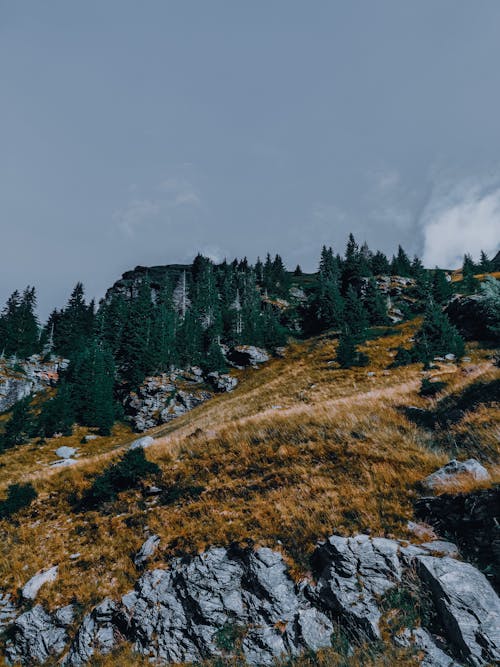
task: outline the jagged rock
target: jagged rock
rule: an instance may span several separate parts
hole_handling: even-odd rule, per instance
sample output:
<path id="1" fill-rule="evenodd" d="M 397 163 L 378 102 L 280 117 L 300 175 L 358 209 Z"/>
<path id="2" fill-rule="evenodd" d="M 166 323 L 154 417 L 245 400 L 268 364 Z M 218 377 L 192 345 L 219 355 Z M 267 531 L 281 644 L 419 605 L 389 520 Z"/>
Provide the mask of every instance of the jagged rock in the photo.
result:
<path id="1" fill-rule="evenodd" d="M 59 358 L 50 361 L 44 362 L 40 355 L 33 355 L 28 360 L 0 360 L 0 413 L 10 410 L 16 402 L 30 395 L 44 390 L 49 386 L 54 386 L 57 382 L 59 369 L 63 369 L 67 360 Z"/>
<path id="2" fill-rule="evenodd" d="M 329 645 L 333 627 L 328 618 L 320 611 L 312 607 L 291 580 L 281 555 L 268 549 L 260 549 L 255 552 L 212 548 L 189 561 L 175 560 L 169 570 L 158 569 L 146 572 L 139 580 L 134 591 L 124 596 L 119 608 L 112 611 L 110 624 L 114 627 L 114 634 L 109 629 L 109 636 L 118 637 L 119 629 L 134 645 L 137 651 L 162 663 L 195 662 L 221 653 L 217 640 L 218 633 L 227 626 L 240 626 L 246 634 L 241 645 L 248 664 L 270 665 L 286 654 L 296 654 L 306 649 L 316 650 Z M 72 667 L 80 665 L 91 657 L 91 651 L 95 637 L 95 625 L 90 629 L 80 630 L 64 664 Z M 281 624 L 287 629 L 284 633 L 278 629 Z"/>
<path id="3" fill-rule="evenodd" d="M 129 450 L 144 449 L 148 447 L 154 443 L 154 439 L 150 436 L 145 436 L 137 439 L 129 445 Z"/>
<path id="4" fill-rule="evenodd" d="M 500 600 L 482 573 L 470 564 L 449 558 L 438 558 L 430 556 L 417 556 L 420 575 L 432 594 L 437 611 L 448 638 L 463 659 L 478 667 L 482 667 L 500 661 Z"/>
<path id="5" fill-rule="evenodd" d="M 401 580 L 402 568 L 399 558 L 399 544 L 395 541 L 382 538 L 371 539 L 364 534 L 351 538 L 345 538 L 338 536 L 331 537 L 316 550 L 313 559 L 319 578 L 317 588 L 314 592 L 315 597 L 333 613 L 340 616 L 356 635 L 365 637 L 370 640 L 380 639 L 379 621 L 381 616 L 376 597 L 383 595 Z"/>
<path id="6" fill-rule="evenodd" d="M 239 345 L 230 349 L 228 353 L 228 360 L 232 363 L 238 366 L 254 366 L 268 361 L 270 357 L 267 351 L 263 349 L 250 345 Z"/>
<path id="7" fill-rule="evenodd" d="M 55 566 L 38 573 L 31 578 L 24 586 L 21 593 L 23 598 L 27 600 L 34 600 L 36 597 L 40 589 L 44 584 L 55 581 L 57 579 L 58 571 L 58 566 Z"/>
<path id="8" fill-rule="evenodd" d="M 452 558 L 458 558 L 460 554 L 458 549 L 456 545 L 450 542 L 441 540 L 435 540 L 433 541 L 424 543 L 419 546 L 427 551 L 433 555 L 445 555 Z"/>
<path id="9" fill-rule="evenodd" d="M 222 374 L 216 371 L 207 374 L 207 380 L 216 392 L 230 392 L 237 386 L 238 382 L 237 378 L 235 378 L 227 374 Z"/>
<path id="10" fill-rule="evenodd" d="M 41 605 L 37 605 L 30 610 L 20 615 L 14 622 L 10 629 L 9 636 L 5 651 L 8 659 L 11 663 L 19 663 L 30 666 L 45 663 L 50 657 L 58 656 L 63 652 L 68 640 L 67 628 L 73 621 L 73 610 L 71 606 L 59 610 L 53 615 L 48 614 Z"/>
<path id="11" fill-rule="evenodd" d="M 160 537 L 157 535 L 152 535 L 146 540 L 137 553 L 134 558 L 134 564 L 138 567 L 143 567 L 150 557 L 154 554 L 158 547 L 160 543 Z"/>
<path id="12" fill-rule="evenodd" d="M 125 401 L 125 406 L 137 431 L 143 431 L 164 423 L 168 422 L 192 409 L 206 400 L 211 399 L 212 394 L 198 387 L 188 391 L 179 388 L 175 382 L 184 382 L 189 376 L 194 384 L 199 384 L 200 378 L 197 374 L 186 371 L 175 370 L 171 374 L 146 378 L 146 379 L 137 392 L 132 392 Z"/>
<path id="13" fill-rule="evenodd" d="M 123 596 L 120 602 L 106 600 L 85 616 L 62 663 L 66 667 L 79 667 L 91 663 L 99 653 L 108 653 L 124 641 L 132 642 L 135 651 L 157 664 L 192 663 L 232 653 L 227 638 L 236 637 L 249 665 L 273 665 L 277 661 L 329 646 L 333 630 L 332 617 L 346 629 L 354 640 L 379 639 L 383 596 L 395 586 L 404 587 L 409 570 L 417 572 L 424 586 L 430 590 L 442 632 L 454 656 L 479 667 L 499 659 L 500 601 L 482 574 L 471 565 L 447 557 L 439 558 L 429 554 L 429 545 L 412 545 L 388 539 L 359 535 L 349 538 L 334 536 L 318 546 L 313 558 L 313 569 L 318 579 L 317 585 L 304 582 L 294 585 L 281 554 L 268 549 L 211 548 L 198 556 L 172 560 L 169 568 L 146 571 L 139 579 L 133 591 Z M 400 646 L 415 646 L 424 656 L 423 664 L 429 667 L 459 667 L 437 644 L 425 628 L 407 628 L 394 639 Z M 25 664 L 35 664 L 29 647 L 19 639 L 12 655 Z M 69 621 L 39 610 L 36 614 L 50 627 Z M 36 618 L 19 636 L 27 636 L 38 627 Z M 154 545 L 158 537 L 152 535 L 150 544 Z M 56 647 L 60 654 L 62 638 Z M 46 646 L 55 646 L 51 639 Z"/>
<path id="14" fill-rule="evenodd" d="M 76 454 L 77 450 L 71 447 L 66 446 L 62 446 L 55 450 L 55 454 L 61 459 L 67 459 L 71 458 Z"/>
<path id="15" fill-rule="evenodd" d="M 119 632 L 114 623 L 116 605 L 112 600 L 106 599 L 93 609 L 91 613 L 85 616 L 75 638 L 72 643 L 69 651 L 62 662 L 62 666 L 83 667 L 96 654 L 106 655 L 112 651 L 121 639 Z"/>
<path id="16" fill-rule="evenodd" d="M 11 623 L 18 614 L 16 607 L 12 601 L 10 594 L 0 594 L 0 631 L 5 627 Z"/>
<path id="17" fill-rule="evenodd" d="M 15 405 L 15 403 L 30 395 L 32 393 L 34 386 L 33 382 L 25 378 L 4 378 L 6 377 L 0 379 L 0 413 L 7 411 Z"/>
<path id="18" fill-rule="evenodd" d="M 425 488 L 432 491 L 440 486 L 450 484 L 458 476 L 466 474 L 478 481 L 486 481 L 490 479 L 488 471 L 475 459 L 469 459 L 465 461 L 458 461 L 454 459 L 430 475 L 423 480 L 422 485 Z"/>
<path id="19" fill-rule="evenodd" d="M 394 638 L 395 644 L 402 647 L 416 647 L 423 653 L 423 657 L 419 667 L 462 667 L 455 660 L 438 647 L 430 634 L 423 628 L 419 627 L 414 629 L 406 629 Z"/>

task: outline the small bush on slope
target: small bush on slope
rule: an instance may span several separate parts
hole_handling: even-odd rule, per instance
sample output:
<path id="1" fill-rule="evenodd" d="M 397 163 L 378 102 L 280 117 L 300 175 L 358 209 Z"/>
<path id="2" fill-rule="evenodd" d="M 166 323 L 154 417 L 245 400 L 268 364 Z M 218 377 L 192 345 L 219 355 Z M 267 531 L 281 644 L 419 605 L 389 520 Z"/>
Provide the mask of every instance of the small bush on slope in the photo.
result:
<path id="1" fill-rule="evenodd" d="M 105 469 L 102 473 L 95 478 L 91 486 L 83 495 L 77 506 L 80 510 L 99 509 L 116 499 L 119 492 L 132 489 L 143 479 L 161 473 L 158 465 L 147 460 L 143 448 L 128 451 L 121 460 Z"/>
<path id="2" fill-rule="evenodd" d="M 8 518 L 19 511 L 27 507 L 36 499 L 37 495 L 36 491 L 30 483 L 26 484 L 11 484 L 7 490 L 7 498 L 0 502 L 0 519 Z"/>

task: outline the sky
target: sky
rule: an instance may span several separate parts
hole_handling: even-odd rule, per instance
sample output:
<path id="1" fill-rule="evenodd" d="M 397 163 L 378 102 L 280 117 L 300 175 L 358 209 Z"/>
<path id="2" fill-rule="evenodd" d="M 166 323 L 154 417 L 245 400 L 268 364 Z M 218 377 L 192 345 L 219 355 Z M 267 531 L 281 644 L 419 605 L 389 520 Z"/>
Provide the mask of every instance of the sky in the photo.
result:
<path id="1" fill-rule="evenodd" d="M 466 250 L 477 256 L 482 247 L 492 255 L 500 245 L 500 2 L 496 0 L 251 0 L 45 0 L 0 0 L 0 306 L 14 289 L 33 284 L 37 287 L 41 317 L 65 302 L 73 285 L 81 279 L 89 297 L 99 297 L 123 272 L 136 266 L 189 262 L 198 251 L 217 259 L 280 253 L 289 267 L 315 271 L 322 243 L 343 251 L 348 232 L 391 255 L 401 242 L 408 252 L 422 255 L 427 266 L 455 267 Z"/>

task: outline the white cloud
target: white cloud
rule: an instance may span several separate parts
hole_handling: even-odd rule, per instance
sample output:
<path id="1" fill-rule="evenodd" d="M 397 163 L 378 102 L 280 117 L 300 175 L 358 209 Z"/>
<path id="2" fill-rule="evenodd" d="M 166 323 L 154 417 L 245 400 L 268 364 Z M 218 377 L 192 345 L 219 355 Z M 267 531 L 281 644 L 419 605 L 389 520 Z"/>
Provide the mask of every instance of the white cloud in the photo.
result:
<path id="1" fill-rule="evenodd" d="M 173 178 L 169 178 L 161 182 L 158 189 L 168 195 L 168 206 L 175 207 L 185 205 L 193 205 L 198 206 L 200 203 L 200 199 L 199 195 L 192 184 L 188 181 L 184 179 Z"/>
<path id="2" fill-rule="evenodd" d="M 424 238 L 424 249 L 423 258 L 424 264 L 430 267 L 437 266 L 455 268 L 461 265 L 463 256 L 466 252 L 477 258 L 481 250 L 493 255 L 499 248 L 500 234 L 500 185 L 493 188 L 463 183 L 434 193 L 421 218 Z"/>
<path id="3" fill-rule="evenodd" d="M 160 211 L 160 206 L 156 202 L 146 199 L 141 200 L 133 200 L 125 207 L 114 212 L 112 217 L 113 221 L 120 231 L 126 236 L 133 237 L 137 228 L 147 221 L 157 216 Z"/>

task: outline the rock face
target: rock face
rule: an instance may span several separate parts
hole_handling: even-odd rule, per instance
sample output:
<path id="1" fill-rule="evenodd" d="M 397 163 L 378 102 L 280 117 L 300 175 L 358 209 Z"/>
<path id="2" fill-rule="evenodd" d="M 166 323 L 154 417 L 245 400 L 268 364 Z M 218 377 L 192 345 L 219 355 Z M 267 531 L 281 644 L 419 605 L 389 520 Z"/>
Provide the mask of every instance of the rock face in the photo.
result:
<path id="1" fill-rule="evenodd" d="M 209 389 L 219 392 L 232 390 L 237 384 L 237 380 L 226 374 L 212 373 L 205 376 L 202 370 L 196 367 L 184 371 L 176 370 L 171 373 L 147 378 L 137 392 L 130 393 L 125 402 L 125 408 L 129 414 L 136 430 L 141 432 L 172 420 L 184 414 L 212 397 L 213 393 Z"/>
<path id="2" fill-rule="evenodd" d="M 500 527 L 498 519 L 498 515 L 500 504 L 500 484 L 492 488 L 479 490 L 468 494 L 445 494 L 435 497 L 429 497 L 418 500 L 415 507 L 417 515 L 436 529 L 438 533 L 448 536 L 458 544 L 462 554 L 477 563 L 486 571 L 496 589 L 500 592 Z"/>
<path id="3" fill-rule="evenodd" d="M 138 567 L 143 567 L 155 552 L 159 546 L 160 542 L 160 537 L 156 535 L 152 535 L 146 540 L 137 553 L 134 558 L 134 564 Z"/>
<path id="4" fill-rule="evenodd" d="M 334 536 L 318 546 L 312 560 L 313 570 L 317 583 L 293 583 L 281 554 L 268 549 L 211 548 L 196 557 L 172 560 L 169 569 L 157 568 L 143 573 L 133 590 L 117 601 L 107 599 L 84 616 L 69 647 L 66 630 L 69 614 L 64 609 L 49 615 L 39 606 L 19 616 L 10 628 L 7 654 L 9 659 L 27 665 L 35 665 L 61 655 L 64 667 L 79 667 L 93 663 L 98 655 L 109 653 L 123 642 L 131 642 L 135 651 L 159 665 L 202 661 L 209 658 L 239 656 L 249 665 L 273 665 L 278 660 L 330 646 L 337 622 L 345 629 L 351 641 L 380 639 L 385 595 L 395 588 L 404 589 L 411 573 L 416 573 L 420 587 L 430 595 L 437 620 L 433 628 L 409 627 L 398 630 L 392 641 L 401 646 L 414 646 L 420 652 L 427 667 L 459 667 L 465 661 L 477 667 L 485 667 L 500 660 L 500 601 L 484 576 L 471 565 L 451 558 L 433 556 L 433 545 L 410 545 L 393 540 L 359 535 L 351 538 Z M 155 546 L 157 537 L 153 536 L 141 548 L 146 557 Z M 434 631 L 444 638 L 445 644 L 433 636 Z"/>
<path id="5" fill-rule="evenodd" d="M 266 350 L 250 345 L 238 345 L 228 351 L 228 358 L 229 362 L 237 366 L 245 367 L 246 366 L 256 366 L 259 364 L 267 362 L 270 358 L 269 354 Z"/>
<path id="6" fill-rule="evenodd" d="M 6 646 L 6 656 L 11 663 L 27 665 L 43 664 L 51 657 L 60 655 L 68 642 L 67 628 L 73 623 L 73 612 L 72 607 L 66 607 L 59 610 L 54 614 L 48 614 L 41 606 L 37 605 L 17 618 L 10 630 L 10 637 Z"/>
<path id="7" fill-rule="evenodd" d="M 60 358 L 47 362 L 42 362 L 42 358 L 38 355 L 34 355 L 27 360 L 12 362 L 0 360 L 0 413 L 10 410 L 16 402 L 32 394 L 43 390 L 57 382 L 59 369 L 67 368 L 68 361 Z"/>
<path id="8" fill-rule="evenodd" d="M 38 573 L 29 580 L 24 586 L 22 590 L 22 597 L 26 600 L 34 600 L 36 597 L 41 587 L 45 584 L 56 580 L 58 573 L 58 566 L 55 566 Z"/>
<path id="9" fill-rule="evenodd" d="M 424 479 L 422 483 L 423 487 L 432 491 L 441 486 L 445 486 L 453 482 L 457 476 L 466 475 L 471 476 L 474 480 L 481 481 L 486 481 L 490 479 L 488 471 L 475 459 L 469 459 L 463 462 L 453 459 L 444 466 Z"/>
<path id="10" fill-rule="evenodd" d="M 427 584 L 433 596 L 436 607 L 448 637 L 462 658 L 477 666 L 498 663 L 500 659 L 500 600 L 482 573 L 469 564 L 448 558 L 435 558 L 428 556 L 417 557 L 421 577 Z"/>
<path id="11" fill-rule="evenodd" d="M 208 374 L 207 379 L 208 382 L 216 392 L 222 393 L 223 392 L 230 392 L 237 386 L 238 382 L 237 378 L 233 377 L 228 374 L 223 374 L 216 371 Z"/>

